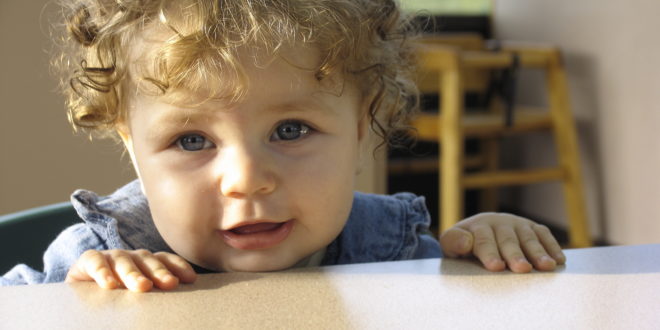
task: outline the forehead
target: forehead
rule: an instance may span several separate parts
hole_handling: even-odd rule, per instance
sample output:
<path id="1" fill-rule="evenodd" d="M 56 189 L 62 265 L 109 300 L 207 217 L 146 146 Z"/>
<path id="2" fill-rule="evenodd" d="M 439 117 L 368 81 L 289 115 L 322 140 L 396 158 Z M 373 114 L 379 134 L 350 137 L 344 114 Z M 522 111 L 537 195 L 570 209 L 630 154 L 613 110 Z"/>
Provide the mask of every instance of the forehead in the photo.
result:
<path id="1" fill-rule="evenodd" d="M 148 28 L 138 36 L 129 50 L 129 81 L 138 93 L 157 95 L 170 102 L 178 103 L 183 102 L 194 104 L 207 100 L 214 99 L 237 101 L 251 92 L 266 94 L 287 92 L 287 94 L 304 94 L 314 91 L 338 94 L 346 87 L 340 73 L 328 76 L 321 81 L 316 78 L 322 58 L 318 48 L 301 42 L 284 44 L 273 51 L 259 45 L 245 45 L 234 48 L 220 49 L 198 45 L 188 47 L 174 46 L 172 41 L 177 39 L 178 35 L 159 24 Z M 197 96 L 195 100 L 190 99 L 191 95 Z"/>

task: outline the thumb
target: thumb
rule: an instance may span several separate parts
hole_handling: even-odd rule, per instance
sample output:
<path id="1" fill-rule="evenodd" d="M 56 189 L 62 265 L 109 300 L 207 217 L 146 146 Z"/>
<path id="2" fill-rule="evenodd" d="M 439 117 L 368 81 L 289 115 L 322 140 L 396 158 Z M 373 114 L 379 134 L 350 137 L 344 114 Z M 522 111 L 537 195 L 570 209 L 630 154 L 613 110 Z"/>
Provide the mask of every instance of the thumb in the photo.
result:
<path id="1" fill-rule="evenodd" d="M 440 244 L 444 254 L 448 257 L 454 257 L 470 255 L 472 252 L 474 238 L 470 232 L 458 227 L 452 227 L 443 233 L 440 238 Z"/>

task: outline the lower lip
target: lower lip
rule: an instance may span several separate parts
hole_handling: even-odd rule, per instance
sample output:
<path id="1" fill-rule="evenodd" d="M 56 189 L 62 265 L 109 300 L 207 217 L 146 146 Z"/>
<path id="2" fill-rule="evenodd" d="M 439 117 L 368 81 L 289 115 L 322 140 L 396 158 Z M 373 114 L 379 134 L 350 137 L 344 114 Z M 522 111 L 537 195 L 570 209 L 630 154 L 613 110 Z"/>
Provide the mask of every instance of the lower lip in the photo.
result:
<path id="1" fill-rule="evenodd" d="M 293 220 L 290 220 L 273 230 L 260 232 L 249 234 L 237 234 L 228 230 L 219 231 L 220 235 L 226 244 L 236 249 L 245 250 L 261 250 L 273 247 L 285 240 L 291 232 L 293 225 Z"/>

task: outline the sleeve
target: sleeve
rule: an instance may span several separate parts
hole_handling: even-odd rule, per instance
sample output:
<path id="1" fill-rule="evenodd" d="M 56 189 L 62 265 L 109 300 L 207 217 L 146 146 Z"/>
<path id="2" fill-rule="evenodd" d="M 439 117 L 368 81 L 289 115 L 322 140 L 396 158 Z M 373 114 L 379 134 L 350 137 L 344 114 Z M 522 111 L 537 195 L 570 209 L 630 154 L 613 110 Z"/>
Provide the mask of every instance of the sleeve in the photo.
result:
<path id="1" fill-rule="evenodd" d="M 91 249 L 103 250 L 108 248 L 106 243 L 86 224 L 81 223 L 72 226 L 64 230 L 50 245 L 44 253 L 44 266 L 43 273 L 35 270 L 24 264 L 20 264 L 14 267 L 8 272 L 0 278 L 0 286 L 49 283 L 64 281 L 69 268 L 73 265 L 84 251 Z"/>
<path id="2" fill-rule="evenodd" d="M 442 257 L 442 252 L 438 241 L 433 237 L 429 234 L 418 234 L 418 244 L 416 249 L 413 255 L 412 259 L 420 259 L 437 258 Z"/>
<path id="3" fill-rule="evenodd" d="M 436 258 L 443 257 L 439 243 L 434 237 L 429 229 L 431 221 L 424 197 L 418 196 L 408 193 L 398 193 L 392 196 L 402 202 L 403 212 L 402 218 L 403 244 L 401 254 L 398 259 L 402 260 L 415 259 Z"/>

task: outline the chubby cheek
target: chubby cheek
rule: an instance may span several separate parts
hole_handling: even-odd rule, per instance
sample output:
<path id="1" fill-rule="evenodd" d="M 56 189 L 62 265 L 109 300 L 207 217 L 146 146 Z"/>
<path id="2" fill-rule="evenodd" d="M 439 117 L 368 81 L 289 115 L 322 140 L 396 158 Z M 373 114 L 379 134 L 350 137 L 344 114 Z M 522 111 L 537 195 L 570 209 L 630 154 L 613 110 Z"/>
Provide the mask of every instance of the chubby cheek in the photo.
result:
<path id="1" fill-rule="evenodd" d="M 217 225 L 212 221 L 217 218 L 218 207 L 216 199 L 211 198 L 212 193 L 200 182 L 195 181 L 193 177 L 174 175 L 161 168 L 152 167 L 143 169 L 141 177 L 156 227 L 163 238 L 176 253 L 193 262 L 199 264 L 203 258 L 204 247 L 214 232 Z"/>
<path id="2" fill-rule="evenodd" d="M 352 204 L 354 187 L 357 168 L 357 151 L 350 147 L 341 148 L 341 146 L 350 146 L 346 142 L 333 149 L 329 148 L 314 159 L 306 162 L 306 166 L 291 170 L 290 177 L 297 177 L 297 182 L 287 187 L 296 201 L 298 206 L 305 209 L 302 213 L 313 221 L 307 226 L 316 226 L 318 230 L 327 230 L 330 236 L 336 235 L 343 228 Z"/>

